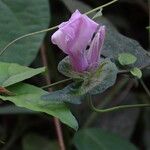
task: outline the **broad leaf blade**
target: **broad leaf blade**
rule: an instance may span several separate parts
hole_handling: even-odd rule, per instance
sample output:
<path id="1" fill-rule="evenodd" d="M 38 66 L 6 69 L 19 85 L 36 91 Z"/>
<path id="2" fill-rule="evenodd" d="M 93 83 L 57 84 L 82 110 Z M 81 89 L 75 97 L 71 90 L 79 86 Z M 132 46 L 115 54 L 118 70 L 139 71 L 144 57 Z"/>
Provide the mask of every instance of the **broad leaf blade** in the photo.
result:
<path id="1" fill-rule="evenodd" d="M 86 129 L 78 131 L 75 135 L 73 141 L 74 145 L 76 146 L 78 150 L 137 150 L 137 148 L 125 139 L 122 138 L 114 134 L 110 133 L 107 132 L 97 128 Z"/>
<path id="2" fill-rule="evenodd" d="M 0 0 L 0 52 L 8 43 L 22 35 L 48 28 L 49 22 L 49 5 L 48 0 L 18 0 Z M 34 59 L 42 43 L 45 33 L 41 33 L 30 37 L 25 38 L 19 41 L 18 41 L 6 50 L 4 54 L 0 57 L 0 61 L 10 62 L 17 63 L 24 65 L 29 65 Z"/>
<path id="3" fill-rule="evenodd" d="M 22 107 L 35 111 L 44 112 L 50 115 L 54 116 L 58 118 L 64 123 L 73 128 L 76 130 L 77 130 L 78 126 L 78 124 L 75 118 L 71 113 L 69 109 L 68 109 L 64 103 L 52 102 L 48 104 L 46 104 L 41 100 L 41 96 L 47 93 L 47 92 L 39 88 L 32 85 L 21 83 L 8 87 L 8 91 L 9 90 L 16 94 L 15 96 L 0 96 L 0 99 L 4 100 L 8 100 L 12 102 L 16 105 L 20 107 Z"/>
<path id="4" fill-rule="evenodd" d="M 78 89 L 80 85 L 77 84 L 79 83 L 73 83 L 71 84 L 70 84 L 61 90 L 56 91 L 52 92 L 51 92 L 48 94 L 43 95 L 42 97 L 43 101 L 48 104 L 52 102 L 67 102 L 75 104 L 80 104 L 82 99 L 84 98 L 84 94 L 86 93 L 81 93 L 83 92 L 78 90 L 80 89 Z"/>
<path id="5" fill-rule="evenodd" d="M 12 63 L 8 63 L 0 62 L 0 86 L 5 87 L 7 87 L 14 84 L 24 80 L 32 77 L 45 71 L 45 67 L 35 69 L 27 67 Z"/>
<path id="6" fill-rule="evenodd" d="M 70 63 L 66 57 L 59 65 L 59 71 L 65 75 L 74 77 L 76 79 L 75 83 L 73 83 L 64 88 L 64 89 L 53 92 L 48 93 L 50 94 L 44 95 L 43 94 L 42 99 L 48 102 L 55 101 L 62 101 L 77 104 L 81 103 L 80 102 L 84 97 L 87 93 L 94 94 L 99 94 L 103 92 L 110 87 L 115 83 L 118 70 L 115 64 L 110 61 L 111 60 L 105 59 L 102 61 L 101 61 L 99 66 L 95 71 L 87 72 L 83 73 L 82 76 L 76 73 L 73 75 L 74 72 L 71 67 L 67 68 L 65 67 L 70 65 Z"/>

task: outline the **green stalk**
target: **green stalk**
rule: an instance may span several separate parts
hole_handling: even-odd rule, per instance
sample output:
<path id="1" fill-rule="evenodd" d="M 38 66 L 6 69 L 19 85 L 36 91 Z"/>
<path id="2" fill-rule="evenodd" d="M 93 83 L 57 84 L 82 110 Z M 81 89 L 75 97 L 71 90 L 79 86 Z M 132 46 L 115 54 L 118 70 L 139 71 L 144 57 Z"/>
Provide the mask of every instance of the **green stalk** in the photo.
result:
<path id="1" fill-rule="evenodd" d="M 69 79 L 65 79 L 51 84 L 41 87 L 43 89 L 52 87 L 59 84 L 64 83 L 68 81 L 72 80 L 72 78 L 67 78 Z"/>
<path id="2" fill-rule="evenodd" d="M 122 89 L 128 82 L 129 81 L 128 78 L 126 78 L 124 79 L 117 84 L 108 94 L 102 101 L 104 102 L 98 106 L 102 107 L 100 106 L 105 106 L 107 104 L 111 101 L 112 101 L 112 99 L 117 95 L 115 94 L 119 93 Z M 88 127 L 93 121 L 94 123 L 94 121 L 97 117 L 98 116 L 98 112 L 97 114 L 94 110 L 90 115 L 87 120 L 83 126 L 84 127 Z"/>
<path id="3" fill-rule="evenodd" d="M 88 98 L 89 103 L 92 110 L 99 113 L 105 113 L 112 112 L 124 109 L 134 108 L 149 107 L 150 107 L 150 104 L 141 104 L 127 105 L 122 105 L 109 108 L 103 109 L 99 109 L 97 108 L 93 105 L 91 95 L 89 95 Z"/>
<path id="4" fill-rule="evenodd" d="M 114 0 L 112 1 L 107 3 L 96 8 L 91 10 L 91 11 L 86 12 L 85 15 L 88 15 L 96 11 L 101 9 L 114 3 L 118 1 L 119 0 Z"/>
<path id="5" fill-rule="evenodd" d="M 24 35 L 19 37 L 12 41 L 7 45 L 0 51 L 0 56 L 3 55 L 3 54 L 7 48 L 8 48 L 13 44 L 19 40 L 23 39 L 24 38 L 38 34 L 49 31 L 56 29 L 58 26 L 53 26 L 55 27 L 52 27 L 48 29 L 46 29 L 39 31 L 34 32 L 27 34 Z"/>

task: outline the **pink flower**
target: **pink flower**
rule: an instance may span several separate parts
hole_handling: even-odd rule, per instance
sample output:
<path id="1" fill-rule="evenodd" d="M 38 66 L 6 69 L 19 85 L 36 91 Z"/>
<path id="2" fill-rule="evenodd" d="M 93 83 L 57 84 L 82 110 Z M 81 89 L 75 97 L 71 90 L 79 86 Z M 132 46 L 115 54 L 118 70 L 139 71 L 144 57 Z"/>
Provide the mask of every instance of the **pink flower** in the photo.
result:
<path id="1" fill-rule="evenodd" d="M 74 70 L 78 72 L 89 71 L 87 70 L 97 66 L 100 58 L 100 52 L 103 45 L 105 34 L 105 28 L 104 26 L 100 26 L 95 22 L 85 15 L 80 13 L 77 9 L 72 15 L 69 21 L 61 23 L 58 30 L 52 35 L 51 39 L 53 44 L 56 44 L 62 51 L 68 55 L 71 63 Z M 98 30 L 92 41 L 91 40 L 93 36 L 97 29 L 99 29 Z M 90 48 L 86 51 L 88 44 L 90 44 Z"/>

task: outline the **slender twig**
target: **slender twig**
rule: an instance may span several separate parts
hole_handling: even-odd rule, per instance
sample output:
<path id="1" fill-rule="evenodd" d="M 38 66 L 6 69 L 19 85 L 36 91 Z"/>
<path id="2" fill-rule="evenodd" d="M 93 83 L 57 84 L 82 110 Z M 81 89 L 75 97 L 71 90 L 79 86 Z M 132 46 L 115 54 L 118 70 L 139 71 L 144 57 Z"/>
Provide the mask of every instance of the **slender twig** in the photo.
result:
<path id="1" fill-rule="evenodd" d="M 60 150 L 65 150 L 66 149 L 65 146 L 63 138 L 63 135 L 60 121 L 56 118 L 54 116 L 54 122 L 57 134 L 59 144 L 60 148 Z M 46 53 L 45 55 L 46 51 L 45 53 L 45 47 L 43 47 L 45 46 L 41 47 L 40 51 L 41 49 L 41 53 L 43 64 L 44 66 L 48 66 L 47 62 Z M 50 75 L 47 75 L 45 76 L 47 84 L 49 84 L 50 86 L 51 82 Z M 49 87 L 49 92 L 52 91 L 51 87 L 50 89 Z"/>
<path id="2" fill-rule="evenodd" d="M 122 105 L 109 108 L 103 109 L 99 109 L 97 108 L 93 105 L 91 95 L 88 95 L 88 98 L 91 109 L 96 112 L 101 113 L 105 113 L 112 112 L 124 109 L 134 108 L 149 107 L 150 107 L 150 104 L 140 104 L 126 105 Z"/>
<path id="3" fill-rule="evenodd" d="M 51 84 L 43 86 L 44 87 L 40 87 L 43 89 L 52 87 L 62 83 L 64 83 L 68 81 L 71 81 L 73 79 L 71 78 L 67 78 L 69 79 L 65 79 Z"/>
<path id="4" fill-rule="evenodd" d="M 0 51 L 0 56 L 3 55 L 3 54 L 7 48 L 8 48 L 13 44 L 19 40 L 20 40 L 27 37 L 35 35 L 41 33 L 53 30 L 57 28 L 59 26 L 55 26 L 48 29 L 44 29 L 44 30 L 34 32 L 27 34 L 24 35 L 19 37 L 12 41 L 7 45 L 3 48 L 4 49 Z"/>
<path id="5" fill-rule="evenodd" d="M 13 44 L 18 41 L 24 38 L 38 34 L 45 32 L 47 32 L 58 28 L 58 25 L 55 26 L 47 29 L 45 29 L 38 31 L 23 35 L 19 37 L 12 41 L 3 48 L 0 52 L 0 56 L 2 56 L 6 50 L 8 48 Z M 109 5 L 110 5 L 115 2 L 119 0 L 114 0 L 110 2 L 96 8 L 92 10 L 85 13 L 85 15 L 87 15 L 96 11 Z"/>
<path id="6" fill-rule="evenodd" d="M 114 0 L 112 1 L 107 3 L 96 8 L 91 10 L 91 11 L 86 12 L 85 15 L 88 15 L 98 10 L 100 10 L 100 9 L 110 5 L 118 1 L 119 0 Z"/>
<path id="7" fill-rule="evenodd" d="M 150 92 L 148 88 L 142 79 L 140 79 L 140 82 L 146 92 L 149 97 L 150 97 Z"/>

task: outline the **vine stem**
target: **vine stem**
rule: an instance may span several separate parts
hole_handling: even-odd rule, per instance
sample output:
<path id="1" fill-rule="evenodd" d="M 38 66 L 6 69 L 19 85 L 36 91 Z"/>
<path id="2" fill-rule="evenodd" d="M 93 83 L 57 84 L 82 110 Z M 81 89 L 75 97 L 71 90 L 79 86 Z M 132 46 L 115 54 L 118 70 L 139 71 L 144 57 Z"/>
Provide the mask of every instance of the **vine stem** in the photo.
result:
<path id="1" fill-rule="evenodd" d="M 112 112 L 124 109 L 133 108 L 146 107 L 150 107 L 150 104 L 141 104 L 127 105 L 122 105 L 109 108 L 103 109 L 99 109 L 97 108 L 93 105 L 91 95 L 88 95 L 88 98 L 89 104 L 92 110 L 99 113 L 105 113 Z"/>
<path id="2" fill-rule="evenodd" d="M 43 89 L 52 87 L 59 84 L 64 83 L 68 81 L 71 81 L 73 79 L 71 78 L 67 78 L 69 79 L 65 79 L 51 84 L 43 86 L 44 87 L 40 87 Z"/>
<path id="3" fill-rule="evenodd" d="M 60 121 L 56 118 L 54 116 L 54 122 L 55 126 L 58 139 L 59 147 L 60 145 L 60 150 L 65 150 L 66 149 L 65 146 L 63 138 L 63 134 Z M 45 48 L 43 45 L 40 50 L 41 51 L 42 61 L 44 66 L 48 66 L 46 55 L 45 52 L 46 54 Z M 47 84 L 49 84 L 50 85 L 51 83 L 50 75 L 46 75 L 45 77 Z M 50 92 L 53 90 L 50 88 L 47 90 Z M 51 86 L 47 86 L 47 87 L 51 87 Z"/>
<path id="4" fill-rule="evenodd" d="M 111 1 L 105 4 L 95 8 L 96 9 L 92 9 L 92 10 L 85 13 L 85 15 L 88 15 L 96 11 L 101 9 L 102 8 L 106 7 L 118 1 L 119 0 L 115 0 Z"/>
<path id="5" fill-rule="evenodd" d="M 53 30 L 57 28 L 59 26 L 55 26 L 53 27 L 39 31 L 34 32 L 27 34 L 24 35 L 17 38 L 9 43 L 9 44 L 5 46 L 3 50 L 1 50 L 0 55 L 0 56 L 3 55 L 3 54 L 7 48 L 8 48 L 13 44 L 19 40 L 20 40 L 27 37 L 41 33 Z"/>
<path id="6" fill-rule="evenodd" d="M 2 56 L 6 50 L 8 48 L 16 42 L 24 38 L 38 34 L 45 32 L 51 31 L 58 28 L 58 25 L 55 26 L 47 29 L 45 29 L 38 31 L 23 35 L 19 37 L 12 41 L 3 48 L 0 52 L 0 56 Z M 91 10 L 91 11 L 86 12 L 85 15 L 87 15 L 96 11 L 107 6 L 112 4 L 113 3 L 117 2 L 119 0 L 114 0 L 110 2 L 100 6 L 96 8 Z"/>

